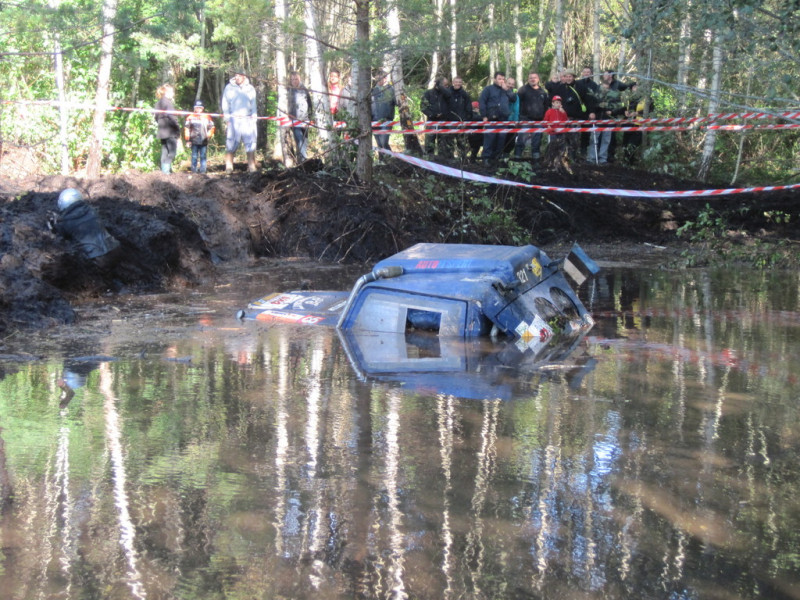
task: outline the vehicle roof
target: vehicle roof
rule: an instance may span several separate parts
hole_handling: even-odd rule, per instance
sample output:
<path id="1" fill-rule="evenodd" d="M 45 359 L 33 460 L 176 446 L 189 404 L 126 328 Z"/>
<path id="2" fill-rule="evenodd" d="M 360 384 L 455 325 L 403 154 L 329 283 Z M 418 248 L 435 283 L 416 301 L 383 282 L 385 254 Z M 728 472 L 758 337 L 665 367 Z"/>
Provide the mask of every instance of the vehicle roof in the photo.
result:
<path id="1" fill-rule="evenodd" d="M 375 270 L 392 266 L 401 266 L 405 274 L 425 273 L 426 275 L 452 273 L 470 273 L 496 276 L 505 282 L 515 281 L 519 270 L 535 259 L 546 264 L 550 261 L 545 254 L 532 244 L 522 247 L 510 246 L 462 244 L 419 243 L 382 261 L 375 265 Z"/>

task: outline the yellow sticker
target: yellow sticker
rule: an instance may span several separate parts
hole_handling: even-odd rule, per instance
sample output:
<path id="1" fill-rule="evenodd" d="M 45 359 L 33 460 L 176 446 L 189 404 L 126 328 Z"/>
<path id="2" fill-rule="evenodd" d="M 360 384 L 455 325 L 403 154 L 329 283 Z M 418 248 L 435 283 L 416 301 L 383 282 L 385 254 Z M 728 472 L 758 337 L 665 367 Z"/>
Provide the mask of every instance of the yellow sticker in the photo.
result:
<path id="1" fill-rule="evenodd" d="M 531 261 L 531 269 L 534 274 L 537 278 L 541 278 L 542 272 L 542 267 L 538 260 L 534 257 Z"/>

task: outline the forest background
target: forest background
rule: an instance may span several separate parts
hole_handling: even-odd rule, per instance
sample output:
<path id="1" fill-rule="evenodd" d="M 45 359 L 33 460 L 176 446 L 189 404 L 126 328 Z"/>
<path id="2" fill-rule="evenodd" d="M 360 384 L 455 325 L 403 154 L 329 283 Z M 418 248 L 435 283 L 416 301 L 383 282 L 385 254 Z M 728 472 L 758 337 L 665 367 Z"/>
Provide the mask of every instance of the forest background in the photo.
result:
<path id="1" fill-rule="evenodd" d="M 349 128 L 354 137 L 370 136 L 369 93 L 377 67 L 389 70 L 406 120 L 419 119 L 418 100 L 436 75 L 462 76 L 474 100 L 496 69 L 515 76 L 521 86 L 531 69 L 548 78 L 564 67 L 614 70 L 621 79 L 638 79 L 641 91 L 654 99 L 654 114 L 660 118 L 753 112 L 775 115 L 798 109 L 800 84 L 794 75 L 800 62 L 800 3 L 796 0 L 594 0 L 582 2 L 575 0 L 276 0 L 255 3 L 238 0 L 10 0 L 0 4 L 0 151 L 28 154 L 44 172 L 92 176 L 131 169 L 153 170 L 158 163 L 153 115 L 145 110 L 153 107 L 155 89 L 164 82 L 176 85 L 176 107 L 187 111 L 201 97 L 210 112 L 218 112 L 221 92 L 235 68 L 245 70 L 258 92 L 259 116 L 285 115 L 287 73 L 299 69 L 317 104 L 312 143 L 319 157 L 351 166 L 364 182 L 372 177 L 372 153 L 368 144 L 346 145 L 332 129 L 324 83 L 330 69 L 339 69 L 355 91 L 358 116 Z M 648 133 L 642 165 L 666 173 L 695 173 L 699 179 L 741 185 L 789 183 L 800 171 L 798 129 L 759 129 L 765 119 L 728 121 L 757 127 L 735 133 L 705 129 Z M 263 119 L 258 141 L 263 157 L 290 161 L 284 127 Z M 799 119 L 768 122 L 799 124 Z"/>

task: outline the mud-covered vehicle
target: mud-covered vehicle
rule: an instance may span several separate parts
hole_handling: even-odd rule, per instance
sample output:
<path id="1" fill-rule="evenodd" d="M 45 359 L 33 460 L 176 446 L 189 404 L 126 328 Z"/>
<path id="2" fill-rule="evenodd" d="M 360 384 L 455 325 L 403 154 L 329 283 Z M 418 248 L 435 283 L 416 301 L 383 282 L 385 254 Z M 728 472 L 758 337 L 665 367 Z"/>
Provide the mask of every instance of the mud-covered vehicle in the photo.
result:
<path id="1" fill-rule="evenodd" d="M 594 322 L 567 279 L 579 285 L 599 269 L 576 243 L 565 260 L 552 260 L 540 249 L 532 245 L 519 247 L 485 245 L 421 243 L 379 262 L 371 272 L 360 277 L 350 292 L 330 291 L 295 291 L 271 294 L 253 302 L 238 313 L 238 318 L 264 321 L 336 326 L 340 331 L 365 331 L 398 334 L 425 331 L 443 338 L 471 338 L 482 336 L 515 338 L 520 347 L 527 346 L 534 350 L 554 337 L 567 338 L 578 336 L 591 328 Z"/>

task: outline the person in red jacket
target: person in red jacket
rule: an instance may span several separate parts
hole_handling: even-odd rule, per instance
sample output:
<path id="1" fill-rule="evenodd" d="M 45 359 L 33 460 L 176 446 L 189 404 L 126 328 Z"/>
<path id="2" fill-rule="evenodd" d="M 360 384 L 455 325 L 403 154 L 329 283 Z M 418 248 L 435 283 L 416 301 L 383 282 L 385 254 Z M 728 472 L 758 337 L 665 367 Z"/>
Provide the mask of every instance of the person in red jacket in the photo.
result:
<path id="1" fill-rule="evenodd" d="M 545 163 L 552 165 L 559 163 L 566 163 L 568 152 L 568 146 L 566 142 L 566 134 L 549 134 L 549 142 L 546 150 L 545 159 Z M 551 108 L 546 111 L 544 117 L 544 121 L 550 123 L 556 123 L 565 122 L 569 120 L 567 113 L 562 107 L 562 101 L 560 96 L 556 95 L 551 98 Z"/>

